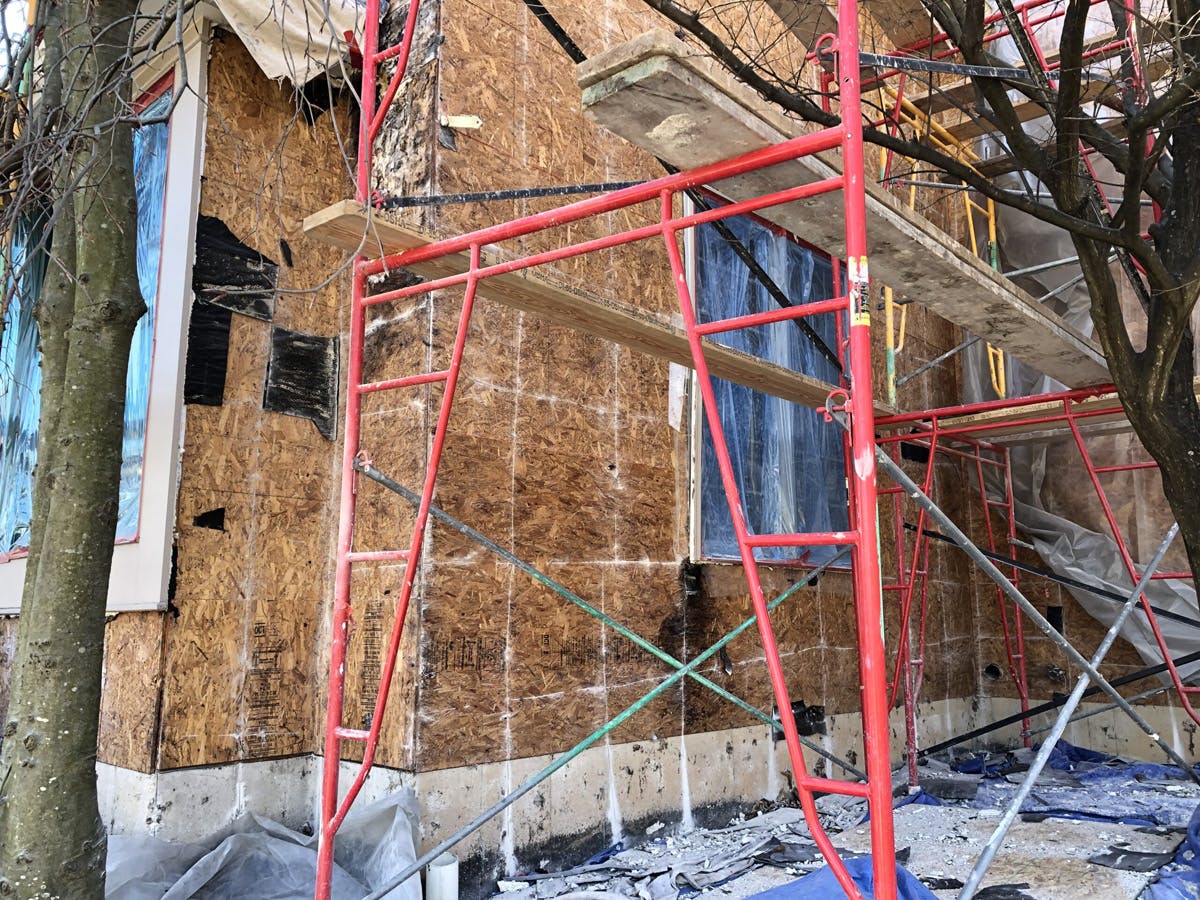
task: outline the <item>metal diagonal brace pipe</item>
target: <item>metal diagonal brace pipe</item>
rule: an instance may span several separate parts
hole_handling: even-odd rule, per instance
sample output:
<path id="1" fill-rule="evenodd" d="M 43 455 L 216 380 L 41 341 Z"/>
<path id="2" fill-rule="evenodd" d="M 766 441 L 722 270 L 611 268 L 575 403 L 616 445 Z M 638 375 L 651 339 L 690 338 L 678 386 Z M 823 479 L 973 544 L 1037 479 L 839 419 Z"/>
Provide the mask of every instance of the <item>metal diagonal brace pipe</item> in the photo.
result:
<path id="1" fill-rule="evenodd" d="M 420 871 L 420 869 L 478 829 L 496 815 L 511 805 L 602 738 L 715 655 L 734 639 L 756 624 L 757 618 L 752 615 L 694 659 L 667 677 L 643 697 L 619 713 L 599 729 L 554 760 L 512 792 L 409 865 L 386 885 L 377 888 L 363 900 L 381 900 L 391 891 Z M 824 571 L 848 555 L 852 548 L 846 546 L 832 558 L 806 574 L 803 578 L 768 604 L 768 610 L 773 610 L 796 591 L 811 583 Z"/>
<path id="2" fill-rule="evenodd" d="M 573 592 L 533 566 L 497 544 L 475 529 L 456 519 L 437 507 L 430 505 L 430 515 L 448 525 L 546 586 L 636 645 L 676 669 L 683 669 L 683 663 L 595 607 Z M 688 675 L 700 684 L 767 724 L 775 731 L 783 731 L 780 722 L 699 673 L 693 672 Z M 367 477 L 394 492 L 415 505 L 421 501 L 418 495 L 369 464 L 356 460 L 355 469 Z M 865 782 L 867 775 L 827 750 L 801 736 L 800 741 L 805 747 Z"/>
<path id="3" fill-rule="evenodd" d="M 1072 693 L 1060 712 L 1049 735 L 1043 744 L 992 835 L 983 849 L 959 895 L 959 900 L 969 900 L 973 897 L 1006 835 L 1063 733 L 1090 682 L 1088 672 L 1082 672 Z M 1091 659 L 1091 664 L 1094 668 L 1102 662 L 1134 608 L 1179 530 L 1178 524 L 1174 524 L 1168 532 Z"/>
<path id="4" fill-rule="evenodd" d="M 1072 663 L 1088 674 L 1097 686 L 1148 736 L 1171 761 L 1185 771 L 1199 784 L 1200 779 L 1176 751 L 1166 743 L 1134 708 L 1097 670 L 1087 659 L 1056 630 L 1023 594 L 973 543 L 958 527 L 877 444 L 874 448 L 878 467 L 889 475 L 940 527 L 999 587 L 1004 594 L 1021 608 L 1035 625 L 1056 645 L 1065 653 Z M 827 408 L 827 414 L 846 430 L 849 426 L 845 413 Z"/>

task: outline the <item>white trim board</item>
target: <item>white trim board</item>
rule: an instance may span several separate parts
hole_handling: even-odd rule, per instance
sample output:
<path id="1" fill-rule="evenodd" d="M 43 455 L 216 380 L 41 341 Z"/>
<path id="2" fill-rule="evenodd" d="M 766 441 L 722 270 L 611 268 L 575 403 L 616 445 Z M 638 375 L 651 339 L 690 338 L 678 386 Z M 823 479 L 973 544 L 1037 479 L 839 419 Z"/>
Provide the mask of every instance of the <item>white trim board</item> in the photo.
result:
<path id="1" fill-rule="evenodd" d="M 108 612 L 165 609 L 170 570 L 183 424 L 182 390 L 191 298 L 191 279 L 205 135 L 208 49 L 208 26 L 202 22 L 192 41 L 185 38 L 186 54 L 176 62 L 176 82 L 183 83 L 185 65 L 188 89 L 181 94 L 171 117 L 164 202 L 165 206 L 146 435 L 138 540 L 115 545 L 109 583 Z M 19 558 L 0 565 L 0 616 L 19 613 L 27 560 Z"/>

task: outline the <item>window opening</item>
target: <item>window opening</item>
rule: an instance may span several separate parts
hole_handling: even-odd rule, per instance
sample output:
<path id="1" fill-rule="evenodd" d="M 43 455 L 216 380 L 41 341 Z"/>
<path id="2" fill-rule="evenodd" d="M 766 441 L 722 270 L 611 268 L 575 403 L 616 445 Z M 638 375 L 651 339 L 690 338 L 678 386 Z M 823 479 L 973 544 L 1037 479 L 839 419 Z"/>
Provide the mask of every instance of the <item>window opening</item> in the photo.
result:
<path id="1" fill-rule="evenodd" d="M 842 431 L 812 409 L 720 379 L 714 379 L 715 393 L 749 527 L 755 534 L 845 530 L 849 528 Z M 696 229 L 695 248 L 696 301 L 701 322 L 770 310 L 775 303 L 713 228 Z M 834 294 L 831 260 L 746 218 L 729 218 L 726 223 L 795 304 L 827 300 Z M 716 341 L 835 385 L 839 374 L 792 321 L 714 335 Z M 707 423 L 703 425 L 700 495 L 701 554 L 708 559 L 737 559 L 739 554 Z M 757 549 L 758 559 L 820 563 L 834 557 L 837 547 L 817 546 L 808 548 L 774 547 Z M 807 319 L 830 347 L 836 347 L 836 323 L 832 314 Z"/>
<path id="2" fill-rule="evenodd" d="M 46 240 L 42 240 L 43 218 L 33 217 L 17 226 L 12 236 L 11 269 L 4 277 L 18 279 L 6 314 L 0 352 L 0 560 L 23 554 L 28 546 L 41 385 L 37 331 L 32 312 L 47 268 Z M 138 217 L 137 262 L 139 285 L 147 310 L 136 327 L 132 340 L 127 380 L 117 534 L 118 543 L 137 540 L 154 334 L 155 300 L 158 285 L 169 128 L 165 121 L 153 121 L 135 130 L 133 148 Z M 141 114 L 148 120 L 160 119 L 170 110 L 171 94 L 169 88 L 145 105 Z"/>

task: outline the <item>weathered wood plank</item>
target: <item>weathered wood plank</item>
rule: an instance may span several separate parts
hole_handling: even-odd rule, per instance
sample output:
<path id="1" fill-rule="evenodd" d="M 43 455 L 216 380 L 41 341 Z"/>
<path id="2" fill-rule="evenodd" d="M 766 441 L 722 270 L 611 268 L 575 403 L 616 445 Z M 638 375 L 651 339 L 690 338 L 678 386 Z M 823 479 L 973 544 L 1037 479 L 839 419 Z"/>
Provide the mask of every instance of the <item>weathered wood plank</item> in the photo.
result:
<path id="1" fill-rule="evenodd" d="M 585 113 L 603 126 L 682 169 L 693 168 L 781 142 L 798 134 L 798 128 L 757 96 L 669 33 L 658 31 L 645 34 L 598 56 L 578 68 Z M 1099 346 L 1067 325 L 924 218 L 906 209 L 883 188 L 867 183 L 868 240 L 873 278 L 980 336 L 1073 388 L 1110 380 Z M 837 256 L 844 255 L 844 215 L 841 195 L 833 193 L 761 211 L 761 215 Z M 714 188 L 736 201 L 839 175 L 841 162 L 834 153 L 807 157 L 718 183 Z"/>
<path id="2" fill-rule="evenodd" d="M 652 356 L 691 367 L 692 363 L 685 331 L 634 307 L 595 296 L 527 271 L 494 276 L 481 281 L 480 294 L 491 300 L 617 343 Z M 428 237 L 388 222 L 378 215 L 371 217 L 370 228 L 363 208 L 352 201 L 343 201 L 309 216 L 303 224 L 306 235 L 353 253 L 362 245 L 367 256 L 391 255 L 429 243 Z M 712 375 L 807 406 L 822 407 L 833 387 L 822 381 L 706 340 L 706 357 Z M 464 252 L 413 265 L 410 270 L 430 280 L 460 273 L 469 269 L 469 256 Z M 483 253 L 483 265 L 501 261 L 494 249 Z M 881 415 L 890 410 L 883 404 L 876 404 Z"/>

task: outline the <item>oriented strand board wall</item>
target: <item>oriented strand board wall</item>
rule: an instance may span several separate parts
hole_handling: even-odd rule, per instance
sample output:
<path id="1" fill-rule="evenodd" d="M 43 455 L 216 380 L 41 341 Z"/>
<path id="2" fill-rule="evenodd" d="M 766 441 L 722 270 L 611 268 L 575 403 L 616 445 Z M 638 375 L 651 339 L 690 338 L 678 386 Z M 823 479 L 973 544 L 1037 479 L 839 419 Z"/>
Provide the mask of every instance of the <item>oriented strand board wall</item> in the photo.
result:
<path id="1" fill-rule="evenodd" d="M 287 87 L 267 80 L 235 38 L 218 34 L 211 47 L 205 165 L 200 213 L 221 219 L 241 241 L 280 264 L 273 323 L 233 314 L 223 403 L 219 406 L 188 405 L 178 512 L 177 585 L 173 614 L 167 620 L 159 766 L 173 768 L 310 752 L 317 747 L 315 726 L 322 702 L 318 638 L 332 583 L 332 542 L 337 520 L 337 444 L 322 437 L 311 421 L 262 410 L 272 325 L 321 336 L 339 335 L 342 302 L 349 291 L 326 250 L 300 235 L 302 217 L 344 196 L 349 178 L 340 143 L 348 133 L 346 116 L 327 112 L 308 125 Z M 224 508 L 224 530 L 198 526 L 195 517 Z"/>
<path id="2" fill-rule="evenodd" d="M 261 410 L 270 324 L 234 315 L 223 405 L 189 406 L 178 517 L 178 588 L 172 614 L 125 614 L 110 621 L 100 759 L 144 772 L 319 750 L 337 494 L 337 450 L 309 422 Z M 686 549 L 689 462 L 686 437 L 667 426 L 667 365 L 482 301 L 476 310 L 437 503 L 657 644 L 685 659 L 749 613 L 739 567 L 710 566 L 701 599 L 683 603 L 677 571 Z M 639 649 L 453 531 L 434 526 L 401 658 L 379 761 L 427 769 L 562 750 L 640 696 L 665 668 Z M 644 155 L 580 118 L 572 65 L 517 0 L 450 0 L 425 6 L 403 102 L 381 135 L 380 187 L 385 193 L 440 192 L 655 177 L 661 171 Z M 213 44 L 202 213 L 222 219 L 242 241 L 282 264 L 276 305 L 275 324 L 319 335 L 344 334 L 345 277 L 317 290 L 341 260 L 298 234 L 301 217 L 349 194 L 351 185 L 340 142 L 350 123 L 326 113 L 311 126 L 298 116 L 288 90 L 265 80 L 236 39 L 218 37 Z M 848 578 L 832 574 L 780 614 L 779 629 L 796 697 L 838 712 L 856 705 L 855 653 Z M 367 379 L 441 366 L 453 335 L 458 302 L 454 297 L 372 312 L 366 350 Z M 356 568 L 346 723 L 368 725 L 400 576 L 399 567 Z M 957 556 L 937 548 L 927 697 L 961 696 L 973 690 L 972 623 Z M 370 397 L 364 411 L 364 444 L 379 467 L 417 488 L 440 390 Z M 665 312 L 676 306 L 660 245 L 648 243 L 557 266 L 554 277 Z M 734 708 L 693 687 L 669 693 L 613 735 L 617 741 L 728 727 L 746 721 Z M 559 10 L 564 25 L 589 55 L 637 35 L 647 27 L 647 11 L 632 0 Z M 364 483 L 359 520 L 360 546 L 378 549 L 402 544 L 412 519 L 402 500 Z M 403 217 L 446 235 L 550 207 L 554 200 L 439 209 Z M 715 660 L 706 673 L 760 707 L 770 707 L 756 639 L 748 635 L 729 647 L 729 676 Z M 957 342 L 957 330 L 914 309 L 904 372 Z M 956 366 L 950 362 L 912 386 L 907 406 L 947 404 L 958 397 Z M 636 209 L 571 229 L 576 240 L 648 221 L 654 211 Z M 479 113 L 485 128 L 448 136 L 433 125 L 439 113 Z M 196 515 L 225 508 L 224 531 L 196 526 Z M 783 588 L 797 573 L 771 569 L 767 590 Z M 4 620 L 0 650 L 6 659 L 15 622 Z"/>
<path id="3" fill-rule="evenodd" d="M 162 650 L 163 614 L 155 612 L 121 613 L 109 619 L 106 625 L 97 759 L 101 762 L 143 772 L 153 772 L 158 734 L 158 701 L 162 678 Z M 0 716 L 7 707 L 11 664 L 16 648 L 17 617 L 0 618 Z"/>
<path id="4" fill-rule="evenodd" d="M 437 504 L 680 659 L 692 656 L 750 613 L 740 566 L 707 566 L 701 597 L 684 603 L 678 565 L 687 552 L 688 438 L 668 425 L 669 370 L 665 364 L 490 303 L 477 302 L 436 496 Z M 384 728 L 383 763 L 433 769 L 561 751 L 644 694 L 667 668 L 548 589 L 441 524 L 427 541 L 394 697 Z M 407 156 L 412 137 L 389 135 L 376 158 L 383 193 L 441 193 L 658 177 L 663 171 L 640 152 L 581 118 L 573 65 L 518 0 L 443 0 L 439 21 L 425 20 L 415 46 L 426 46 L 431 31 L 443 34 L 435 91 L 424 68 L 413 75 L 415 101 L 427 114 L 477 114 L 483 128 L 440 134 L 433 164 Z M 857 658 L 849 578 L 834 573 L 779 612 L 779 631 L 796 697 L 839 713 L 857 707 Z M 456 328 L 461 291 L 373 310 L 368 328 L 366 377 L 371 380 L 445 367 Z M 974 691 L 973 602 L 965 567 L 952 550 L 934 549 L 926 698 L 969 696 Z M 364 446 L 380 468 L 417 490 L 440 401 L 441 387 L 370 397 L 364 409 Z M 554 278 L 669 314 L 677 305 L 661 244 L 649 242 L 555 265 Z M 350 658 L 347 725 L 358 728 L 372 720 L 373 708 L 352 695 L 377 675 L 384 631 L 393 621 L 381 597 L 398 594 L 401 567 L 355 572 L 357 634 Z M 691 685 L 663 696 L 616 732 L 614 741 L 747 725 L 748 717 Z M 643 6 L 614 1 L 554 10 L 566 29 L 589 56 L 639 34 L 653 23 Z M 439 235 L 455 234 L 568 202 L 542 200 L 454 205 L 397 217 Z M 407 504 L 368 484 L 360 494 L 359 548 L 380 549 L 402 541 L 412 519 Z M 730 645 L 728 661 L 714 660 L 705 673 L 761 708 L 772 706 L 754 633 Z M 915 310 L 902 371 L 909 371 L 959 341 L 959 330 Z M 929 406 L 958 400 L 957 363 L 952 360 L 905 392 Z M 655 210 L 639 209 L 573 225 L 568 239 L 582 240 L 649 221 Z M 568 238 L 567 228 L 505 244 L 511 252 L 540 250 Z M 785 588 L 799 573 L 778 568 L 767 575 L 768 591 Z M 421 128 L 406 104 L 394 128 Z M 953 209 L 937 211 L 946 227 L 956 227 Z M 889 620 L 894 634 L 894 595 L 889 595 Z"/>

